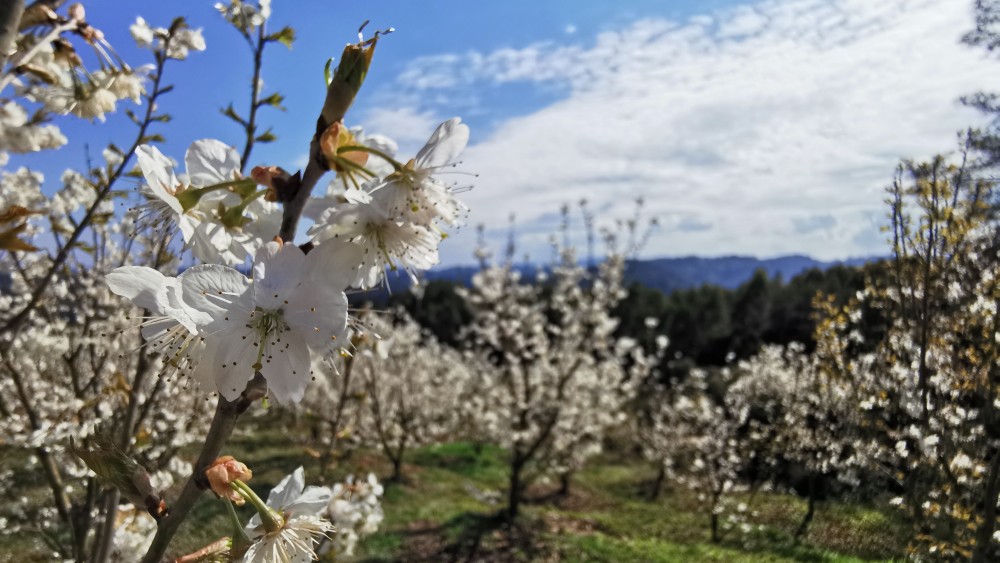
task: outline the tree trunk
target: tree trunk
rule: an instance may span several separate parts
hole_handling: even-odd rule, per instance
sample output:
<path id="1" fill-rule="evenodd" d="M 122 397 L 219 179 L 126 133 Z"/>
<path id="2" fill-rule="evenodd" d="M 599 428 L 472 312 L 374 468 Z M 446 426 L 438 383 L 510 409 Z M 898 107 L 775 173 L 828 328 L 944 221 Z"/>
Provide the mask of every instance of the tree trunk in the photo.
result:
<path id="1" fill-rule="evenodd" d="M 655 480 L 649 495 L 649 500 L 654 501 L 658 499 L 661 494 L 666 475 L 666 470 L 662 463 L 661 463 Z"/>
<path id="2" fill-rule="evenodd" d="M 561 473 L 559 477 L 560 481 L 560 487 L 557 493 L 558 497 L 565 497 L 569 495 L 571 483 L 571 473 L 565 472 L 566 473 Z"/>
<path id="3" fill-rule="evenodd" d="M 388 481 L 395 482 L 399 482 L 401 479 L 402 455 L 391 458 L 393 469 L 392 473 Z"/>
<path id="4" fill-rule="evenodd" d="M 713 511 L 711 518 L 711 541 L 714 543 L 719 543 L 720 539 L 719 532 L 719 520 L 718 515 Z"/>
<path id="5" fill-rule="evenodd" d="M 1000 452 L 994 451 L 987 480 L 984 504 L 983 522 L 979 527 L 976 534 L 976 544 L 971 563 L 984 563 L 989 560 L 992 538 L 996 525 L 996 508 L 1000 491 Z"/>
<path id="6" fill-rule="evenodd" d="M 515 460 L 512 464 L 510 477 L 507 516 L 510 521 L 514 521 L 518 517 L 521 498 L 521 472 L 524 464 L 520 460 Z"/>
<path id="7" fill-rule="evenodd" d="M 796 545 L 805 533 L 815 514 L 816 490 L 816 474 L 811 472 L 808 479 L 808 503 L 807 512 L 794 535 L 794 542 Z"/>

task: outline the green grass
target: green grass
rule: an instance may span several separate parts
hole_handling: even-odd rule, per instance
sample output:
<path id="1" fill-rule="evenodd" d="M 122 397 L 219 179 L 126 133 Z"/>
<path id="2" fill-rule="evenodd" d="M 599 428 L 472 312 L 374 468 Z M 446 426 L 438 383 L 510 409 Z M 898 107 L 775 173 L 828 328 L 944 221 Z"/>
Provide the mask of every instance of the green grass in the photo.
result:
<path id="1" fill-rule="evenodd" d="M 798 546 L 791 536 L 806 508 L 802 498 L 774 493 L 741 496 L 737 501 L 752 505 L 754 530 L 746 534 L 730 529 L 718 545 L 709 541 L 709 517 L 698 500 L 684 489 L 667 487 L 659 500 L 648 500 L 646 491 L 655 474 L 650 466 L 620 454 L 600 457 L 574 478 L 569 497 L 553 498 L 556 483 L 538 483 L 529 489 L 521 520 L 511 526 L 498 516 L 506 499 L 506 453 L 497 447 L 452 443 L 417 449 L 407 456 L 402 483 L 387 483 L 383 504 L 386 518 L 379 532 L 360 543 L 356 560 L 366 562 L 459 560 L 463 561 L 684 562 L 802 562 L 833 563 L 902 560 L 907 531 L 894 514 L 846 503 L 821 503 L 808 533 Z M 254 472 L 253 487 L 263 496 L 288 472 L 304 464 L 308 484 L 320 484 L 318 462 L 307 454 L 306 446 L 289 439 L 285 426 L 268 414 L 264 420 L 252 421 L 234 437 L 226 451 L 251 465 Z M 205 495 L 177 536 L 172 552 L 190 552 L 224 535 L 228 529 L 222 504 Z M 340 459 L 331 472 L 330 483 L 350 473 L 388 475 L 391 468 L 377 453 L 361 450 Z M 0 537 L 0 554 L 14 554 L 18 563 L 50 560 L 50 555 L 38 539 L 25 535 Z M 46 489 L 35 473 L 18 476 L 18 493 L 34 501 L 45 499 Z M 469 493 L 474 490 L 498 492 L 499 500 L 491 505 Z"/>
<path id="2" fill-rule="evenodd" d="M 762 527 L 745 534 L 731 529 L 717 545 L 709 541 L 708 518 L 697 499 L 682 489 L 668 489 L 659 500 L 651 501 L 644 496 L 654 471 L 644 464 L 605 456 L 575 477 L 570 497 L 555 501 L 531 500 L 551 497 L 555 484 L 531 487 L 521 523 L 509 527 L 496 517 L 503 504 L 491 505 L 473 499 L 466 486 L 503 491 L 507 479 L 503 450 L 488 447 L 480 449 L 469 444 L 453 443 L 415 451 L 405 468 L 406 483 L 389 485 L 384 502 L 387 517 L 379 533 L 363 541 L 358 558 L 366 562 L 463 560 L 486 561 L 637 561 L 660 562 L 793 562 L 836 563 L 901 560 L 906 530 L 895 517 L 859 505 L 821 503 L 808 535 L 799 546 L 792 541 L 792 534 L 806 508 L 804 501 L 793 496 L 771 493 L 740 497 L 758 514 L 752 521 Z"/>

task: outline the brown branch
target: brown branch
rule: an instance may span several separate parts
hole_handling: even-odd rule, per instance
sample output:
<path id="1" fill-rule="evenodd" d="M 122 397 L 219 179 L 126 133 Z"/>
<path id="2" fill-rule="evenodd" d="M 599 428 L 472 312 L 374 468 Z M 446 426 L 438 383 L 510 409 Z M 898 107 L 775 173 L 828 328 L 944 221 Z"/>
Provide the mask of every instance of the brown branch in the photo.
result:
<path id="1" fill-rule="evenodd" d="M 245 170 L 251 153 L 256 140 L 256 117 L 260 104 L 259 98 L 260 94 L 260 78 L 262 66 L 262 57 L 264 48 L 267 42 L 265 38 L 265 27 L 266 23 L 262 23 L 258 28 L 258 36 L 256 45 L 254 45 L 254 64 L 251 88 L 251 100 L 250 111 L 246 126 L 246 143 L 241 156 L 240 165 L 240 170 L 241 174 Z"/>
<path id="2" fill-rule="evenodd" d="M 163 559 L 170 542 L 189 513 L 209 486 L 203 471 L 219 456 L 235 427 L 238 418 L 255 401 L 263 397 L 267 392 L 265 379 L 258 373 L 238 399 L 231 402 L 220 396 L 212 422 L 192 473 L 179 496 L 168 508 L 168 514 L 158 522 L 157 531 L 142 563 L 158 563 Z"/>

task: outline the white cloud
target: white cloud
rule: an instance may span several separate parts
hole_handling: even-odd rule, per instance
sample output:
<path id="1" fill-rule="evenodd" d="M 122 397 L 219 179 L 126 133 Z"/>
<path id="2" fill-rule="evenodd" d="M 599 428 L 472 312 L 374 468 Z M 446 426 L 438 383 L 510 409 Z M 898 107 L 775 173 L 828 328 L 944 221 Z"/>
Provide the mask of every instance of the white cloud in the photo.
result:
<path id="1" fill-rule="evenodd" d="M 472 208 L 471 222 L 502 230 L 511 212 L 525 225 L 585 196 L 605 216 L 629 214 L 633 198 L 645 195 L 648 213 L 674 217 L 673 228 L 660 229 L 645 252 L 650 255 L 806 253 L 826 259 L 885 252 L 874 218 L 883 216 L 882 192 L 898 159 L 951 151 L 957 130 L 981 120 L 977 113 L 958 104 L 957 97 L 976 90 L 1000 90 L 998 68 L 978 51 L 959 44 L 959 36 L 973 26 L 970 3 L 951 0 L 770 0 L 692 18 L 685 24 L 651 18 L 597 36 L 589 46 L 542 43 L 484 53 L 451 54 L 417 60 L 400 78 L 400 88 L 425 92 L 466 92 L 514 81 L 565 86 L 565 98 L 528 115 L 507 119 L 467 151 L 463 169 L 480 173 L 475 190 L 464 195 Z M 470 229 L 443 247 L 446 260 L 468 262 L 475 239 Z M 522 240 L 523 245 L 541 250 L 545 237 L 542 233 Z"/>
<path id="2" fill-rule="evenodd" d="M 367 113 L 362 123 L 367 133 L 387 135 L 399 144 L 401 155 L 413 152 L 424 144 L 434 129 L 442 120 L 429 111 L 421 111 L 409 106 L 394 108 L 374 108 Z"/>
<path id="3" fill-rule="evenodd" d="M 717 32 L 717 36 L 721 38 L 738 37 L 753 35 L 764 30 L 768 22 L 767 17 L 763 11 L 751 6 L 741 6 L 734 9 L 725 20 L 721 23 Z"/>
<path id="4" fill-rule="evenodd" d="M 577 27 L 573 24 L 567 24 L 564 28 L 564 33 L 565 33 L 569 35 L 575 34 L 577 31 Z"/>

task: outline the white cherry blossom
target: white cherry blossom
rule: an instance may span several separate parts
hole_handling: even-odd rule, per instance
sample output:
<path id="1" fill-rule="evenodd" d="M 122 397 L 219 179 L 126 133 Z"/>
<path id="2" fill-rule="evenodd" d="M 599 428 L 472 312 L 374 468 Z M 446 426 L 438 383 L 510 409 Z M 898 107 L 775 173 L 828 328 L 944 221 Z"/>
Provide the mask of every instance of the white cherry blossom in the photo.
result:
<path id="1" fill-rule="evenodd" d="M 251 213 L 253 221 L 261 223 L 258 227 L 245 228 L 227 226 L 219 215 L 218 208 L 220 203 L 239 204 L 239 198 L 225 189 L 211 190 L 212 186 L 229 183 L 239 179 L 240 160 L 236 150 L 218 140 L 205 139 L 194 142 L 185 154 L 186 174 L 178 176 L 173 169 L 173 163 L 154 146 L 143 145 L 136 149 L 137 160 L 151 191 L 151 201 L 140 208 L 142 220 L 152 226 L 165 226 L 169 229 L 175 223 L 187 245 L 196 257 L 204 262 L 235 265 L 244 263 L 264 241 L 263 235 L 273 236 L 280 213 L 276 205 L 255 200 L 246 207 Z"/>
<path id="2" fill-rule="evenodd" d="M 239 395 L 257 371 L 267 380 L 269 391 L 281 403 L 300 402 L 310 378 L 312 353 L 321 354 L 338 345 L 345 332 L 347 323 L 347 299 L 341 288 L 331 283 L 314 283 L 313 264 L 297 246 L 270 242 L 258 251 L 255 261 L 253 283 L 244 293 L 203 290 L 204 303 L 214 303 L 215 307 L 208 311 L 213 320 L 205 327 L 207 351 L 203 364 L 209 364 L 221 394 L 232 401 Z M 207 287 L 235 285 L 235 277 L 243 275 L 234 269 L 221 266 L 207 265 L 185 277 L 189 284 L 203 284 Z"/>
<path id="3" fill-rule="evenodd" d="M 293 563 L 305 563 L 315 560 L 315 545 L 318 540 L 334 532 L 334 526 L 323 517 L 333 493 L 328 487 L 305 486 L 303 467 L 299 467 L 291 474 L 285 477 L 270 493 L 266 502 L 267 506 L 279 513 L 283 521 L 280 528 L 270 532 L 266 530 L 259 515 L 255 515 L 246 527 L 247 534 L 255 540 L 241 560 L 245 563 L 270 563 L 278 561 Z"/>
<path id="4" fill-rule="evenodd" d="M 424 225 L 397 221 L 381 206 L 373 202 L 344 204 L 327 210 L 309 232 L 316 242 L 339 241 L 359 246 L 361 250 L 361 261 L 355 278 L 350 281 L 350 287 L 370 288 L 377 286 L 384 277 L 387 268 L 393 270 L 400 266 L 415 280 L 417 270 L 425 270 L 439 263 L 438 247 L 441 237 Z"/>
<path id="5" fill-rule="evenodd" d="M 398 170 L 386 177 L 382 183 L 372 188 L 371 192 L 374 199 L 381 204 L 391 217 L 401 218 L 429 225 L 438 218 L 450 225 L 455 225 L 466 208 L 454 195 L 452 189 L 433 176 L 444 169 L 450 168 L 468 143 L 470 129 L 457 117 L 440 124 L 426 144 L 415 157 Z"/>

